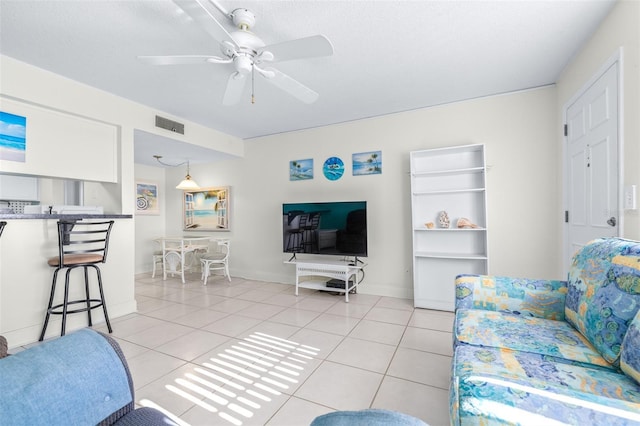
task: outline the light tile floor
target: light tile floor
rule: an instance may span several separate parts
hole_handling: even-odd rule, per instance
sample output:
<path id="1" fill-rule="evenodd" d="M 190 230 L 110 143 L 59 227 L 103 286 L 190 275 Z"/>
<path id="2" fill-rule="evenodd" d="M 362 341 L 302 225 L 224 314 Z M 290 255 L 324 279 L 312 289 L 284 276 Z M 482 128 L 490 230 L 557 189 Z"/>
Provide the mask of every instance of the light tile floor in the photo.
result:
<path id="1" fill-rule="evenodd" d="M 327 293 L 302 289 L 297 298 L 291 285 L 253 281 L 234 278 L 231 283 L 221 277 L 210 277 L 207 287 L 203 286 L 199 274 L 191 274 L 185 286 L 176 278 L 151 278 L 149 274 L 136 275 L 136 294 L 138 313 L 112 320 L 113 334 L 123 349 L 133 375 L 137 404 L 159 407 L 181 424 L 206 425 L 307 425 L 317 416 L 331 411 L 382 408 L 400 411 L 417 417 L 434 426 L 449 424 L 448 393 L 452 344 L 451 333 L 453 317 L 451 313 L 413 308 L 411 300 L 359 294 L 351 295 L 349 304 L 341 297 Z M 103 332 L 107 328 L 103 326 L 95 327 Z"/>

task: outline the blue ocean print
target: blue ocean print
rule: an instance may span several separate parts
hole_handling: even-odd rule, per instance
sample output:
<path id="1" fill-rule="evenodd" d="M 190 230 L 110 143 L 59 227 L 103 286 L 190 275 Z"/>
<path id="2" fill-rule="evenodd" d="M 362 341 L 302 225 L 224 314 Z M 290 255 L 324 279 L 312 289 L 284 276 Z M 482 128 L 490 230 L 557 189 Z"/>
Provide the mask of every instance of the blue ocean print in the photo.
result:
<path id="1" fill-rule="evenodd" d="M 306 159 L 302 160 L 289 161 L 289 169 L 290 181 L 305 180 L 313 179 L 313 159 Z"/>
<path id="2" fill-rule="evenodd" d="M 26 117 L 16 115 L 4 112 L 0 112 L 0 160 L 5 160 L 21 162 L 25 162 L 26 142 Z"/>
<path id="3" fill-rule="evenodd" d="M 357 153 L 352 155 L 353 173 L 354 176 L 360 175 L 381 174 L 382 170 L 382 158 L 381 151 L 374 151 L 370 152 Z"/>
<path id="4" fill-rule="evenodd" d="M 329 157 L 325 162 L 323 166 L 323 174 L 327 179 L 332 181 L 337 180 L 341 178 L 344 172 L 344 163 L 340 158 L 336 157 Z"/>

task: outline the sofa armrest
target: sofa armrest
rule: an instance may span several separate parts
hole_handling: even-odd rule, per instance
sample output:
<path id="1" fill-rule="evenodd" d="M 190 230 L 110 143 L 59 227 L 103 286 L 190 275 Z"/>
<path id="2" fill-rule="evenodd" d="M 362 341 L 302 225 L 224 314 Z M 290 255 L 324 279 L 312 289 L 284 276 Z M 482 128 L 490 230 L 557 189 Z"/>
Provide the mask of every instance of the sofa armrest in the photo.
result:
<path id="1" fill-rule="evenodd" d="M 104 336 L 90 329 L 84 329 L 43 343 L 0 360 L 0 395 L 0 418 L 8 424 L 16 425 L 53 424 L 109 424 L 135 407 L 129 379 L 126 368 L 111 344 Z"/>
<path id="2" fill-rule="evenodd" d="M 557 320 L 564 320 L 565 297 L 567 292 L 567 282 L 556 280 L 536 280 L 532 279 L 482 275 L 458 275 L 455 281 L 456 296 L 455 309 L 479 309 L 514 313 L 527 316 Z"/>

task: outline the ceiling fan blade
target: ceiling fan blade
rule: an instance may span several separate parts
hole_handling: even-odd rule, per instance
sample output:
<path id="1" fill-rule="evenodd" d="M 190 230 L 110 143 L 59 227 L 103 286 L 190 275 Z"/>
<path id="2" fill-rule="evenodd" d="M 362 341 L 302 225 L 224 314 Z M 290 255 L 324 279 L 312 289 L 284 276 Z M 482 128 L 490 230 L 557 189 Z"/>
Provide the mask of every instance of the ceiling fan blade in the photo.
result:
<path id="1" fill-rule="evenodd" d="M 138 59 L 146 63 L 153 65 L 172 65 L 195 64 L 218 63 L 229 63 L 233 61 L 227 58 L 223 58 L 207 55 L 172 55 L 170 56 L 138 56 Z"/>
<path id="2" fill-rule="evenodd" d="M 228 42 L 237 48 L 237 45 L 229 33 L 214 16 L 213 7 L 207 0 L 173 0 L 175 4 L 179 7 L 196 22 L 219 43 Z"/>
<path id="3" fill-rule="evenodd" d="M 238 103 L 243 93 L 246 82 L 245 76 L 235 71 L 228 79 L 227 85 L 223 99 L 223 105 L 234 105 Z"/>
<path id="4" fill-rule="evenodd" d="M 273 62 L 278 62 L 299 59 L 303 59 L 316 57 L 329 56 L 333 55 L 333 47 L 330 41 L 324 35 L 317 35 L 293 40 L 262 47 L 259 52 L 267 51 L 273 54 Z"/>
<path id="5" fill-rule="evenodd" d="M 281 72 L 273 68 L 267 68 L 263 70 L 269 73 L 273 73 L 273 78 L 265 77 L 266 80 L 275 86 L 290 94 L 301 101 L 308 104 L 314 103 L 319 98 L 319 94 L 296 80 Z"/>

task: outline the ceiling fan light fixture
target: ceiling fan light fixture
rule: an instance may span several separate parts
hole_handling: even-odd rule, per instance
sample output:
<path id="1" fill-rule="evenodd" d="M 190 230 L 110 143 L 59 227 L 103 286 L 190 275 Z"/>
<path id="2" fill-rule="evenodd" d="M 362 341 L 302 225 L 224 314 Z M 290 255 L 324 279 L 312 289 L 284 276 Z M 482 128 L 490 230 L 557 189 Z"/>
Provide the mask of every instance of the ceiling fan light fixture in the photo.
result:
<path id="1" fill-rule="evenodd" d="M 252 71 L 253 63 L 252 59 L 248 56 L 244 55 L 238 55 L 234 60 L 234 65 L 238 73 L 245 75 L 249 74 Z"/>

